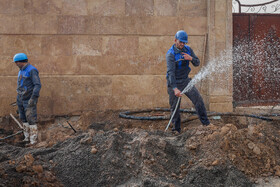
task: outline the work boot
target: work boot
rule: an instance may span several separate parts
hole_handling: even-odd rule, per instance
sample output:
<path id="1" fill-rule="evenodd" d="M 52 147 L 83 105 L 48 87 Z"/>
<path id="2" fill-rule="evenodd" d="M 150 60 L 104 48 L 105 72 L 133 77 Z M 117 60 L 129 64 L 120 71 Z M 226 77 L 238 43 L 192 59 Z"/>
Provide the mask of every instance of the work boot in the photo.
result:
<path id="1" fill-rule="evenodd" d="M 175 135 L 179 135 L 181 132 L 181 130 L 177 130 L 173 128 L 172 130 L 172 134 Z"/>
<path id="2" fill-rule="evenodd" d="M 29 140 L 29 129 L 30 131 L 29 127 L 29 123 L 25 122 L 27 123 L 23 123 L 23 125 L 24 131 L 23 129 L 24 137 L 25 137 L 23 141 L 26 142 L 30 141 Z"/>
<path id="3" fill-rule="evenodd" d="M 35 125 L 30 125 L 29 129 L 30 127 L 30 144 L 33 145 L 36 143 L 37 143 L 38 130 L 37 125 L 38 124 L 33 124 Z"/>

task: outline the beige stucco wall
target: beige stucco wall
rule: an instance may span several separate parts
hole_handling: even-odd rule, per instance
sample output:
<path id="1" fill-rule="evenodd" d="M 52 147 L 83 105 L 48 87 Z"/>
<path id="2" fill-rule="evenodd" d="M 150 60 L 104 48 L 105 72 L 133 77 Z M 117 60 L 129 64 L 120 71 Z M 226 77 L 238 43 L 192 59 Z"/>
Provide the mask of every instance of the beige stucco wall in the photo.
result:
<path id="1" fill-rule="evenodd" d="M 208 12 L 207 16 L 208 22 L 208 36 L 207 57 L 207 61 L 211 61 L 213 58 L 220 59 L 220 55 L 223 50 L 229 51 L 232 47 L 232 0 L 208 0 Z M 233 89 L 232 76 L 232 66 L 230 66 L 227 71 L 223 71 L 223 73 L 218 73 L 214 75 L 211 79 L 207 81 L 208 90 L 207 99 L 208 109 L 212 111 L 225 112 L 233 112 L 232 97 Z"/>
<path id="2" fill-rule="evenodd" d="M 183 29 L 189 33 L 189 44 L 202 61 L 202 66 L 207 62 L 203 60 L 213 58 L 219 51 L 227 46 L 231 46 L 231 0 L 147 0 L 143 1 L 137 0 L 0 0 L 0 80 L 1 84 L 0 91 L 0 117 L 16 110 L 9 104 L 15 102 L 16 94 L 16 84 L 18 68 L 11 62 L 15 53 L 23 52 L 28 55 L 30 63 L 39 68 L 42 86 L 38 107 L 38 115 L 61 115 L 86 110 L 127 109 L 139 109 L 159 107 L 168 107 L 168 98 L 165 79 L 166 69 L 165 54 L 174 41 L 174 35 L 178 30 Z M 204 98 L 208 109 L 217 111 L 223 108 L 231 112 L 232 90 L 232 80 L 228 81 L 226 87 L 220 88 L 217 93 L 212 82 L 205 80 L 197 86 Z M 199 71 L 199 68 L 192 68 L 192 76 Z"/>

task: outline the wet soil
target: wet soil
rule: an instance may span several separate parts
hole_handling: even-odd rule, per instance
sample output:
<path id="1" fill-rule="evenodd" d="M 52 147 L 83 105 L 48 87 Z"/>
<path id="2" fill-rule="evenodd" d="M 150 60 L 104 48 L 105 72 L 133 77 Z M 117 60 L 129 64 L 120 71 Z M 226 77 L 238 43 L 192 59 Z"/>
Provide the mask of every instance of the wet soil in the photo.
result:
<path id="1" fill-rule="evenodd" d="M 255 118 L 228 116 L 211 116 L 212 125 L 205 127 L 197 120 L 190 121 L 182 124 L 182 133 L 178 135 L 173 135 L 170 128 L 166 133 L 165 130 L 168 120 L 136 120 L 119 118 L 119 111 L 96 111 L 94 112 L 85 112 L 80 115 L 64 117 L 55 117 L 46 119 L 40 118 L 38 144 L 29 148 L 22 142 L 23 134 L 17 135 L 11 138 L 0 141 L 0 186 L 142 186 L 268 186 L 272 180 L 277 186 L 280 173 L 280 126 L 279 121 L 269 122 Z M 0 121 L 0 139 L 20 130 L 14 121 L 8 117 L 2 117 Z M 154 116 L 169 115 L 164 112 L 155 112 L 151 114 L 137 114 Z M 191 114 L 183 114 L 182 119 L 191 118 Z M 76 133 L 70 126 L 74 128 Z"/>

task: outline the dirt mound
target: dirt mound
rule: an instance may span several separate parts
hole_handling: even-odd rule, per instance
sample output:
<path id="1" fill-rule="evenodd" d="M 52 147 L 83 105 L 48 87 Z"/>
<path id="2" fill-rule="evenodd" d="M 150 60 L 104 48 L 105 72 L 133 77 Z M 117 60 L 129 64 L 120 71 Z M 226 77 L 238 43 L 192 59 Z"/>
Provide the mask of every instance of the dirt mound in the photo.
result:
<path id="1" fill-rule="evenodd" d="M 216 166 L 205 166 L 200 161 L 196 164 L 195 156 L 186 146 L 185 141 L 192 135 L 188 132 L 176 137 L 170 134 L 165 134 L 160 131 L 131 130 L 133 131 L 113 131 L 90 133 L 84 133 L 48 148 L 26 149 L 22 148 L 17 150 L 18 154 L 13 156 L 18 157 L 18 161 L 8 160 L 11 146 L 4 144 L 1 145 L 1 152 L 7 160 L 0 163 L 3 169 L 4 167 L 3 175 L 7 175 L 8 180 L 2 181 L 5 184 L 19 185 L 20 181 L 37 186 L 50 184 L 55 185 L 62 184 L 66 186 L 115 186 L 119 185 L 128 186 L 167 186 L 171 185 L 176 186 L 180 186 L 184 185 L 191 186 L 222 186 L 226 185 L 233 186 L 247 186 L 251 184 L 244 174 L 231 165 L 227 164 Z M 17 176 L 17 180 L 13 183 L 9 179 L 13 176 Z"/>
<path id="2" fill-rule="evenodd" d="M 226 128 L 225 136 L 222 140 L 221 147 L 227 155 L 228 159 L 232 161 L 237 167 L 247 175 L 252 177 L 267 176 L 280 176 L 280 139 L 279 137 L 280 133 L 279 124 L 274 123 L 266 124 L 268 123 L 264 123 L 257 125 L 251 125 L 247 128 L 242 129 L 238 130 L 234 130 L 228 131 Z"/>
<path id="3" fill-rule="evenodd" d="M 58 118 L 43 124 L 40 128 L 40 142 L 37 146 L 28 148 L 7 142 L 0 143 L 0 165 L 1 183 L 5 186 L 20 186 L 24 184 L 39 186 L 122 186 L 253 186 L 255 182 L 261 178 L 279 176 L 280 156 L 279 138 L 280 132 L 280 125 L 276 122 L 265 122 L 261 120 L 248 121 L 241 118 L 232 118 L 228 117 L 211 121 L 216 125 L 205 127 L 200 125 L 197 120 L 183 125 L 183 132 L 175 137 L 171 132 L 164 132 L 166 121 L 137 121 L 118 118 L 118 112 L 109 111 L 96 113 L 90 112 L 82 115 L 69 118 Z M 76 129 L 76 133 L 70 128 L 67 121 Z"/>

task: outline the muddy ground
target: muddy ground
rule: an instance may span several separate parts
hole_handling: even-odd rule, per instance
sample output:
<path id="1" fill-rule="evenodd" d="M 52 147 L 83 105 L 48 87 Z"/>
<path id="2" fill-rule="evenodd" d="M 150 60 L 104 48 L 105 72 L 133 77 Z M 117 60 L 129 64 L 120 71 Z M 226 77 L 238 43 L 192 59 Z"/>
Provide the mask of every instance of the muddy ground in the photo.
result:
<path id="1" fill-rule="evenodd" d="M 27 148 L 22 141 L 23 133 L 10 138 L 0 141 L 0 186 L 110 186 L 250 186 L 279 186 L 280 168 L 280 120 L 269 121 L 249 117 L 233 116 L 211 116 L 211 121 L 214 125 L 203 127 L 198 120 L 182 123 L 183 131 L 180 135 L 173 135 L 170 128 L 166 133 L 164 130 L 168 122 L 167 120 L 148 121 L 119 118 L 119 111 L 85 112 L 80 115 L 65 117 L 41 118 L 39 125 L 39 144 Z M 1 117 L 0 122 L 0 136 L 3 138 L 20 130 L 11 117 Z M 150 114 L 137 114 L 155 116 L 168 115 L 168 112 L 155 112 Z M 189 114 L 183 114 L 183 119 L 192 118 Z M 71 124 L 76 131 L 72 130 L 67 121 Z"/>

